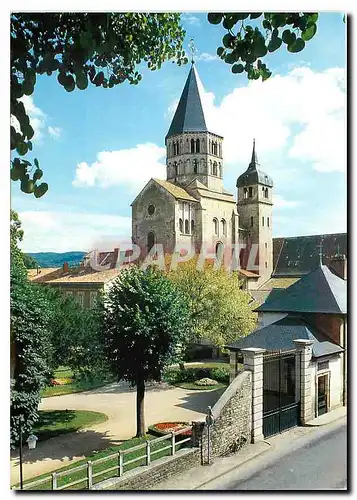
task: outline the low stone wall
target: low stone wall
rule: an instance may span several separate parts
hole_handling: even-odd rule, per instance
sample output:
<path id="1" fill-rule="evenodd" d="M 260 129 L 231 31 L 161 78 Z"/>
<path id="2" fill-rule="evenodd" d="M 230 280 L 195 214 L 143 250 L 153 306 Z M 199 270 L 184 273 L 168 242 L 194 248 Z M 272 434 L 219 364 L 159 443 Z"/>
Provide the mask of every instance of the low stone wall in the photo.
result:
<path id="1" fill-rule="evenodd" d="M 214 424 L 210 427 L 211 456 L 221 456 L 231 452 L 237 451 L 245 445 L 251 443 L 251 424 L 252 402 L 252 375 L 250 371 L 243 371 L 232 382 L 211 410 L 214 418 Z M 193 436 L 195 445 L 202 441 L 202 450 L 203 462 L 206 462 L 207 455 L 208 433 L 206 422 L 194 422 Z"/>
<path id="2" fill-rule="evenodd" d="M 187 448 L 178 451 L 174 456 L 162 458 L 154 461 L 148 466 L 143 466 L 132 470 L 120 478 L 118 477 L 112 478 L 99 483 L 92 488 L 94 490 L 141 490 L 154 489 L 155 485 L 162 481 L 182 472 L 201 463 L 201 454 L 198 448 Z"/>

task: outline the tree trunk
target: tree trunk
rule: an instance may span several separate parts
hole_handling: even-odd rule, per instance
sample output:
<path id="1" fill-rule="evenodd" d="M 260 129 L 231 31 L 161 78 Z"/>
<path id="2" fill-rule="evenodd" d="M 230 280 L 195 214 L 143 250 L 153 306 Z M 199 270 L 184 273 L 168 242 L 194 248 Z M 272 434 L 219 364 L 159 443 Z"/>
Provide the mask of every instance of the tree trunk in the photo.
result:
<path id="1" fill-rule="evenodd" d="M 183 361 L 179 363 L 179 369 L 182 371 L 186 370 L 185 369 L 184 362 Z"/>
<path id="2" fill-rule="evenodd" d="M 137 432 L 136 437 L 141 437 L 145 435 L 145 426 L 144 407 L 145 385 L 145 384 L 144 380 L 138 380 L 137 383 Z"/>

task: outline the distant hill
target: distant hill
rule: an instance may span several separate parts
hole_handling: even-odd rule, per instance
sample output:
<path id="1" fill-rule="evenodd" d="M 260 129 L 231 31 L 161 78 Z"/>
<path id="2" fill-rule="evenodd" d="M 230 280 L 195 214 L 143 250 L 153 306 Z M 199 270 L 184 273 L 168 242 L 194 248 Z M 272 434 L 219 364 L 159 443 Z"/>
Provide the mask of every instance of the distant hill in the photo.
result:
<path id="1" fill-rule="evenodd" d="M 71 266 L 75 266 L 79 264 L 86 252 L 75 251 L 70 252 L 59 253 L 53 252 L 49 252 L 27 253 L 36 260 L 40 267 L 45 268 L 56 267 L 60 267 L 66 262 Z"/>

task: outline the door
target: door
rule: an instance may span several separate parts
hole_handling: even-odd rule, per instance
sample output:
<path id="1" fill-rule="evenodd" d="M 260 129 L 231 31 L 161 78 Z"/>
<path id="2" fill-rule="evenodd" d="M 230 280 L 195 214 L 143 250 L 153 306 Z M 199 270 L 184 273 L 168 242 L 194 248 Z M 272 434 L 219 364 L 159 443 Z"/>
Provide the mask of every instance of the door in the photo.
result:
<path id="1" fill-rule="evenodd" d="M 318 416 L 327 413 L 328 409 L 328 374 L 326 374 L 318 377 L 318 392 L 318 399 L 317 403 L 318 407 Z"/>

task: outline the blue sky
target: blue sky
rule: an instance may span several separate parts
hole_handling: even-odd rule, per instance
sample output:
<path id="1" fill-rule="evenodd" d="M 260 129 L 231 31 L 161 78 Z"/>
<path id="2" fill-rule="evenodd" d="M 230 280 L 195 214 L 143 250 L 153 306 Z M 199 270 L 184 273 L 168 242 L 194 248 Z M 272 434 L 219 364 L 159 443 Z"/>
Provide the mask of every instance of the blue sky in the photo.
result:
<path id="1" fill-rule="evenodd" d="M 224 135 L 224 187 L 235 194 L 235 180 L 248 167 L 254 136 L 261 168 L 273 177 L 275 200 L 273 224 L 273 236 L 287 236 L 341 232 L 346 231 L 346 190 L 345 27 L 341 13 L 320 13 L 317 35 L 300 54 L 289 54 L 285 48 L 265 58 L 274 75 L 266 82 L 248 82 L 246 76 L 232 74 L 229 66 L 214 56 L 225 30 L 221 27 L 209 25 L 204 14 L 191 13 L 182 14 L 183 24 L 187 32 L 185 48 L 192 35 L 197 47 L 197 69 L 206 92 L 204 105 L 213 131 Z M 168 61 L 159 71 L 142 70 L 143 79 L 138 86 L 120 85 L 112 89 L 89 87 L 84 91 L 67 92 L 58 84 L 55 76 L 40 76 L 35 91 L 26 104 L 34 120 L 36 132 L 34 150 L 50 188 L 43 198 L 36 199 L 21 192 L 17 183 L 12 183 L 12 207 L 20 213 L 25 231 L 23 246 L 24 251 L 52 251 L 87 250 L 104 242 L 110 246 L 113 241 L 131 236 L 131 202 L 150 177 L 165 177 L 164 139 L 189 70 L 189 64 L 181 68 Z"/>

